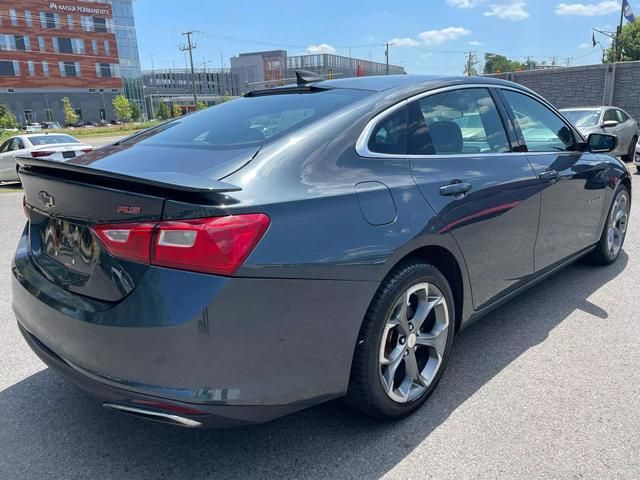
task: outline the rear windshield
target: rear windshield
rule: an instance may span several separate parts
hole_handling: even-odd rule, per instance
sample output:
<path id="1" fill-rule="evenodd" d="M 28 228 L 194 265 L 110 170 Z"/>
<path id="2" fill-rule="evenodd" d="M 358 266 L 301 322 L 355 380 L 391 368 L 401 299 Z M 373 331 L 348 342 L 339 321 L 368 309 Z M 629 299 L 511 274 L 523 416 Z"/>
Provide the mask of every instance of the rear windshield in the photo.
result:
<path id="1" fill-rule="evenodd" d="M 146 133 L 144 139 L 138 142 L 142 145 L 214 148 L 225 148 L 258 146 L 317 120 L 365 97 L 372 92 L 361 90 L 334 89 L 301 93 L 277 94 L 241 98 L 224 103 L 171 122 Z"/>
<path id="2" fill-rule="evenodd" d="M 71 136 L 67 135 L 41 135 L 29 137 L 29 141 L 35 146 L 40 146 L 56 144 L 80 143 L 78 140 Z"/>
<path id="3" fill-rule="evenodd" d="M 598 110 L 572 110 L 570 111 L 562 111 L 563 115 L 576 127 L 588 127 L 595 126 L 599 123 L 600 111 Z"/>

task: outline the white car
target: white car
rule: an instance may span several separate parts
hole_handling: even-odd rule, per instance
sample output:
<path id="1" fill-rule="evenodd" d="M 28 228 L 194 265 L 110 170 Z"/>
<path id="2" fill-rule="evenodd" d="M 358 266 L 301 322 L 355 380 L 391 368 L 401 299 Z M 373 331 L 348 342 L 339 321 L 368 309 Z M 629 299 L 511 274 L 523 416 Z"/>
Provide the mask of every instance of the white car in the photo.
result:
<path id="1" fill-rule="evenodd" d="M 46 159 L 57 161 L 63 161 L 77 157 L 94 149 L 90 146 L 82 143 L 72 136 L 64 134 L 29 134 L 13 136 L 0 145 L 0 182 L 9 182 L 18 181 L 16 157 L 28 157 Z"/>

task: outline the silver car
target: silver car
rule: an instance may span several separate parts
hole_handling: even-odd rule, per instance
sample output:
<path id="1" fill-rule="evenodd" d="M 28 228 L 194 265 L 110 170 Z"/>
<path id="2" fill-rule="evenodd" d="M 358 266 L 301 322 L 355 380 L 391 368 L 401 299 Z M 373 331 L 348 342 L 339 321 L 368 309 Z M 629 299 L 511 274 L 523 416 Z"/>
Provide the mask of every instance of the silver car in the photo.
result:
<path id="1" fill-rule="evenodd" d="M 640 131 L 637 122 L 627 113 L 623 110 L 617 107 L 604 106 L 603 107 L 562 109 L 560 110 L 567 119 L 574 124 L 583 136 L 587 137 L 592 133 L 606 133 L 618 136 L 618 144 L 615 150 L 611 153 L 622 158 L 626 162 L 631 162 L 635 161 L 636 153 L 636 145 L 640 136 Z"/>
<path id="2" fill-rule="evenodd" d="M 18 181 L 16 165 L 16 158 L 25 156 L 29 157 L 47 159 L 58 161 L 62 161 L 79 156 L 92 150 L 91 146 L 82 143 L 72 136 L 64 134 L 52 134 L 43 133 L 39 134 L 34 134 L 18 135 L 10 138 L 0 145 L 0 182 L 9 182 Z"/>

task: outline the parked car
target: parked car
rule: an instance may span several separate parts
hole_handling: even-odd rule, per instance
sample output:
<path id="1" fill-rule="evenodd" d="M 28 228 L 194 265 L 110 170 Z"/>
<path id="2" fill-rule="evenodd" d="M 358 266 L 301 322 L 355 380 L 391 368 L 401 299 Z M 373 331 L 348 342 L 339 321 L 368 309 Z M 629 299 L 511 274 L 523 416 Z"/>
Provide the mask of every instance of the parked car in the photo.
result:
<path id="1" fill-rule="evenodd" d="M 60 123 L 56 121 L 52 121 L 54 122 L 44 122 L 42 123 L 43 129 L 60 129 L 62 128 Z"/>
<path id="2" fill-rule="evenodd" d="M 113 145 L 64 163 L 20 159 L 27 222 L 12 267 L 13 308 L 26 341 L 47 365 L 99 398 L 107 408 L 187 427 L 239 425 L 266 421 L 344 395 L 351 404 L 376 418 L 402 418 L 419 408 L 436 386 L 447 363 L 456 331 L 581 256 L 603 265 L 617 261 L 625 239 L 631 199 L 630 175 L 621 160 L 604 154 L 616 149 L 616 136 L 594 132 L 586 139 L 545 100 L 522 86 L 493 78 L 386 76 L 321 81 L 311 74 L 298 72 L 299 84 L 255 92 L 148 130 Z"/>
<path id="3" fill-rule="evenodd" d="M 640 173 L 640 140 L 639 140 L 636 145 L 636 155 L 634 161 L 634 163 L 636 166 L 638 173 Z"/>
<path id="4" fill-rule="evenodd" d="M 28 133 L 33 133 L 41 131 L 43 129 L 43 125 L 41 123 L 33 122 L 35 123 L 30 123 L 23 127 L 23 130 Z"/>
<path id="5" fill-rule="evenodd" d="M 560 110 L 567 119 L 574 124 L 577 129 L 586 137 L 591 133 L 606 133 L 618 136 L 618 146 L 611 154 L 619 156 L 626 162 L 633 162 L 635 159 L 635 148 L 640 136 L 640 130 L 636 121 L 625 111 L 617 107 L 598 107 L 594 108 L 580 108 L 562 109 Z"/>
<path id="6" fill-rule="evenodd" d="M 56 161 L 61 161 L 77 157 L 92 150 L 92 146 L 82 143 L 70 135 L 62 134 L 30 134 L 14 136 L 8 139 L 0 146 L 0 181 L 5 182 L 11 182 L 19 180 L 17 173 L 17 167 L 16 158 L 24 156 L 29 156 L 33 158 L 46 159 Z"/>

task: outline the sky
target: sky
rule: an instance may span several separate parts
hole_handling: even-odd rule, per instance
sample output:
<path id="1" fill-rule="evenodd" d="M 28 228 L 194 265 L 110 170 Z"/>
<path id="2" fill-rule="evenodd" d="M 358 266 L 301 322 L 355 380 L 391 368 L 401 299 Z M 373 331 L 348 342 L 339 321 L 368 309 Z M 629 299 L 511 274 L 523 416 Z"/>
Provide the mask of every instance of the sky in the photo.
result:
<path id="1" fill-rule="evenodd" d="M 325 0 L 321 1 L 261 0 L 204 1 L 200 0 L 136 0 L 134 5 L 142 69 L 185 67 L 185 55 L 178 46 L 186 41 L 181 32 L 195 30 L 194 64 L 210 68 L 229 67 L 229 56 L 248 51 L 284 49 L 291 55 L 327 52 L 384 62 L 384 42 L 391 42 L 390 63 L 403 66 L 409 73 L 462 74 L 466 52 L 474 51 L 481 60 L 486 52 L 498 53 L 523 62 L 530 56 L 534 60 L 574 65 L 600 63 L 602 52 L 600 47 L 592 48 L 592 28 L 614 31 L 620 16 L 620 0 L 583 0 L 579 2 L 550 0 L 423 0 L 371 1 Z M 640 13 L 640 0 L 628 0 L 635 12 Z M 603 45 L 609 45 L 606 37 L 596 34 Z"/>

